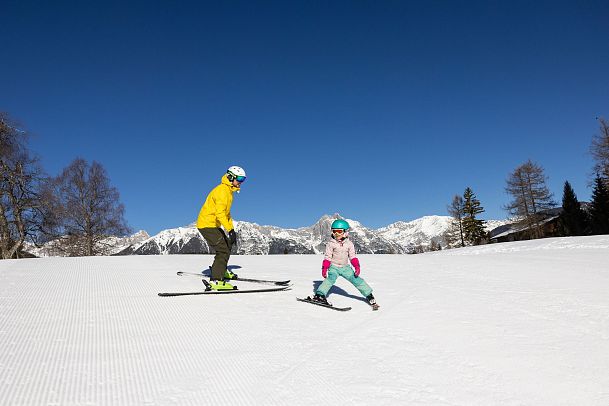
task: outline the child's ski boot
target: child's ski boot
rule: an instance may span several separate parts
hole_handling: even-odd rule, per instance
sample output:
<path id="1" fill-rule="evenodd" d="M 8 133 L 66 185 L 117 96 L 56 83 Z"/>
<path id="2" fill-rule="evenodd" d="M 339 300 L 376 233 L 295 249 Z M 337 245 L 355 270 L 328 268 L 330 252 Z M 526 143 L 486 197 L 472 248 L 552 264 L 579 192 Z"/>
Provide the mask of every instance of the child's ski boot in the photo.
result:
<path id="1" fill-rule="evenodd" d="M 316 302 L 321 303 L 325 305 L 330 305 L 325 296 L 321 295 L 316 293 L 313 297 L 309 297 L 309 299 Z"/>

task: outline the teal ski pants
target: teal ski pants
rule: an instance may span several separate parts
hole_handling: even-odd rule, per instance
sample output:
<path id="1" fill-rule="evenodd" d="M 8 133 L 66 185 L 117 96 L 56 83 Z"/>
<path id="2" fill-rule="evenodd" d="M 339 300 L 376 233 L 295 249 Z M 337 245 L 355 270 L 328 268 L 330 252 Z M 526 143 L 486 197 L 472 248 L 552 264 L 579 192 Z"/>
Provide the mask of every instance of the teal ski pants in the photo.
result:
<path id="1" fill-rule="evenodd" d="M 346 279 L 356 287 L 365 298 L 372 292 L 372 288 L 367 284 L 363 278 L 359 277 L 355 277 L 353 268 L 350 266 L 339 267 L 331 265 L 328 271 L 326 279 L 321 284 L 318 288 L 315 293 L 326 296 L 331 287 L 334 285 L 339 275 Z"/>

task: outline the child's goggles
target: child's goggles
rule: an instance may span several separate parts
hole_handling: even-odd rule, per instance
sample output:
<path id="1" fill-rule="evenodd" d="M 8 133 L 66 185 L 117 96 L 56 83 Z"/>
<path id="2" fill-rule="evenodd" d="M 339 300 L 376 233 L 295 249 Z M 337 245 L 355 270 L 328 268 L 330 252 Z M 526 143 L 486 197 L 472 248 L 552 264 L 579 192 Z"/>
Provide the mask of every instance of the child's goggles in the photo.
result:
<path id="1" fill-rule="evenodd" d="M 345 230 L 341 229 L 332 229 L 332 232 L 338 234 L 343 234 Z"/>
<path id="2" fill-rule="evenodd" d="M 242 183 L 246 180 L 246 176 L 235 176 L 235 180 L 240 183 Z"/>

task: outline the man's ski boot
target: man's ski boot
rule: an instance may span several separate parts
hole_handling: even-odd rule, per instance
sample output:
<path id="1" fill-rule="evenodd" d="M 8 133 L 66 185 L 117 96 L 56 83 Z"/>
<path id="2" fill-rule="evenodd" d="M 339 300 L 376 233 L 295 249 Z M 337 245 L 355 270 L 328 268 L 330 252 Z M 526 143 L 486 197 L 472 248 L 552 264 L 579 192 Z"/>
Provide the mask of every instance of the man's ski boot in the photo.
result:
<path id="1" fill-rule="evenodd" d="M 223 281 L 213 280 L 208 281 L 204 279 L 202 281 L 206 288 L 206 291 L 213 290 L 235 290 L 238 288 L 237 287 L 233 285 L 222 280 Z"/>
<path id="2" fill-rule="evenodd" d="M 372 293 L 366 297 L 366 299 L 371 307 L 372 305 L 373 310 L 378 310 L 379 306 L 376 301 Z"/>
<path id="3" fill-rule="evenodd" d="M 331 304 L 327 301 L 326 297 L 317 293 L 312 297 L 309 297 L 309 299 L 315 302 L 321 303 L 326 305 L 330 305 Z"/>
<path id="4" fill-rule="evenodd" d="M 227 269 L 224 274 L 223 279 L 226 280 L 233 280 L 238 279 L 238 275 L 234 273 Z"/>

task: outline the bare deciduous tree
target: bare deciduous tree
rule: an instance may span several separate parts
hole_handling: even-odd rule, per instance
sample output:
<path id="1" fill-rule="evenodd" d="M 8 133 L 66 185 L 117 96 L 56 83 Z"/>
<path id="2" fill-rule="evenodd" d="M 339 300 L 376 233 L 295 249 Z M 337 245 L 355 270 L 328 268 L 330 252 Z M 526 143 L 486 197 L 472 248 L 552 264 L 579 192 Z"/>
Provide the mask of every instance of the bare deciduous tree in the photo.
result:
<path id="1" fill-rule="evenodd" d="M 45 179 L 37 160 L 31 156 L 26 146 L 28 134 L 22 130 L 4 113 L 0 112 L 0 255 L 2 259 L 15 258 L 20 257 L 24 243 L 28 237 L 33 237 L 39 229 L 42 221 L 41 210 L 42 203 L 39 194 L 40 186 Z"/>
<path id="2" fill-rule="evenodd" d="M 109 236 L 121 236 L 127 233 L 129 229 L 124 218 L 124 206 L 120 203 L 118 190 L 111 186 L 105 170 L 102 165 L 95 161 L 90 165 L 82 159 L 78 158 L 71 163 L 54 181 L 55 195 L 58 199 L 54 211 L 54 219 L 62 236 L 59 240 L 58 248 L 63 250 L 64 255 L 75 256 L 106 255 L 112 246 L 105 242 Z"/>
<path id="3" fill-rule="evenodd" d="M 512 196 L 513 200 L 504 208 L 513 215 L 520 217 L 529 230 L 531 238 L 539 238 L 543 237 L 543 232 L 538 214 L 542 211 L 552 208 L 557 205 L 552 198 L 552 194 L 549 190 L 546 184 L 547 178 L 542 167 L 529 160 L 514 170 L 507 180 L 506 192 Z"/>
<path id="4" fill-rule="evenodd" d="M 590 151 L 595 161 L 594 170 L 595 175 L 599 175 L 603 180 L 606 187 L 609 187 L 609 123 L 602 118 L 599 119 L 600 125 L 600 129 L 599 133 L 593 137 L 592 143 Z"/>
<path id="5" fill-rule="evenodd" d="M 464 207 L 464 202 L 463 197 L 459 195 L 455 195 L 450 205 L 447 206 L 448 213 L 452 216 L 452 220 L 444 237 L 450 247 L 459 244 L 463 247 L 465 246 L 463 225 Z"/>

